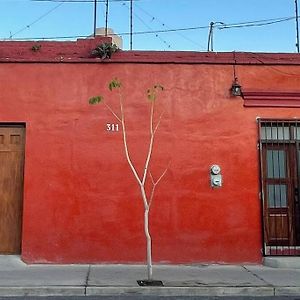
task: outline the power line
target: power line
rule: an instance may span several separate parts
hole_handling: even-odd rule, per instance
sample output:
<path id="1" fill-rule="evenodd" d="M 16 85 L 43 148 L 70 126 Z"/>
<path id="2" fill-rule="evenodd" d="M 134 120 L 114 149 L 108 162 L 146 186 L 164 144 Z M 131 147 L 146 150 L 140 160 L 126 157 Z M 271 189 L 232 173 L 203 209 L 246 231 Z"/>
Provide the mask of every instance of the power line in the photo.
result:
<path id="1" fill-rule="evenodd" d="M 33 25 L 38 22 L 45 17 L 64 4 L 63 0 L 62 3 L 59 4 L 54 7 L 46 12 L 46 13 L 43 14 L 35 20 L 29 24 L 25 26 L 16 32 L 12 34 L 11 33 L 9 39 L 13 39 L 11 38 L 18 34 L 22 32 L 27 29 L 28 29 Z"/>
<path id="2" fill-rule="evenodd" d="M 36 37 L 18 38 L 14 38 L 11 40 L 20 41 L 26 41 L 41 40 L 56 40 L 60 39 L 67 40 L 79 38 L 90 38 L 90 36 L 86 35 L 70 35 L 68 36 L 60 36 L 42 37 Z M 4 41 L 9 40 L 6 38 L 1 38 L 0 40 Z"/>
<path id="3" fill-rule="evenodd" d="M 151 30 L 152 32 L 152 28 L 141 18 L 135 13 L 133 13 L 136 18 L 140 20 L 140 22 L 144 24 L 144 26 Z M 170 44 L 165 40 L 158 35 L 156 31 L 155 33 L 156 37 L 161 40 L 164 44 L 168 46 L 168 48 L 172 48 Z M 120 33 L 119 35 L 130 35 L 131 38 L 132 36 L 133 35 L 137 33 L 135 33 L 130 31 L 129 33 L 123 33 L 125 34 Z M 125 3 L 122 4 L 125 5 L 128 7 L 129 6 Z"/>
<path id="4" fill-rule="evenodd" d="M 267 59 L 271 59 L 275 61 L 278 61 L 278 58 L 272 58 L 274 59 L 264 56 L 264 55 L 252 52 L 243 52 L 246 56 L 247 54 L 249 58 L 254 59 L 261 63 L 261 65 L 265 67 L 273 70 L 281 74 L 283 74 L 289 76 L 293 76 L 300 77 L 300 74 L 298 73 L 292 73 L 283 71 L 273 66 L 271 66 L 267 64 L 262 60 L 264 58 Z M 261 59 L 260 60 L 257 56 L 261 57 Z"/>
<path id="5" fill-rule="evenodd" d="M 288 21 L 295 19 L 295 17 L 285 17 L 287 18 L 268 19 L 264 20 L 260 20 L 245 22 L 238 23 L 220 24 L 222 22 L 218 22 L 215 27 L 219 29 L 225 29 L 249 27 L 258 27 L 265 26 Z M 185 31 L 203 29 L 207 29 L 211 27 L 209 26 L 196 26 L 194 27 L 189 27 L 172 29 L 168 29 L 148 31 L 141 31 L 132 33 L 138 35 L 141 34 L 164 33 L 169 32 Z M 119 35 L 127 35 L 130 33 L 119 33 Z"/>
<path id="6" fill-rule="evenodd" d="M 172 29 L 170 27 L 165 24 L 165 22 L 163 22 L 158 18 L 154 16 L 140 6 L 136 4 L 135 6 L 141 11 L 152 19 L 150 20 L 152 21 L 156 20 L 159 23 L 164 27 L 168 29 Z M 206 48 L 202 45 L 187 37 L 180 32 L 177 32 L 177 34 L 186 40 L 187 40 L 192 43 L 205 49 Z"/>
<path id="7" fill-rule="evenodd" d="M 221 25 L 216 25 L 215 28 L 228 29 L 235 28 L 239 25 L 239 28 L 248 27 L 248 25 L 259 26 L 265 26 L 273 24 L 276 20 L 276 23 L 281 22 L 285 22 L 296 18 L 294 17 L 286 17 L 284 18 L 270 19 L 251 21 Z M 170 32 L 189 31 L 196 30 L 207 29 L 211 26 L 196 26 L 194 27 L 188 27 L 169 29 L 158 30 L 140 31 L 134 32 L 131 34 L 138 35 L 149 34 L 166 33 Z M 25 38 L 21 38 L 21 40 L 36 39 L 61 39 L 84 38 L 89 36 L 87 35 L 73 35 L 71 36 L 61 36 L 47 37 Z M 26 29 L 37 22 L 44 17 L 63 4 L 64 3 L 60 3 L 60 4 L 56 6 L 46 13 L 30 24 L 26 26 L 17 32 L 11 35 L 11 37 Z M 130 32 L 117 33 L 122 36 L 130 35 Z M 127 0 L 122 0 L 123 3 Z"/>
<path id="8" fill-rule="evenodd" d="M 227 24 L 216 26 L 217 27 L 220 29 L 237 28 L 255 27 L 259 27 L 263 26 L 272 25 L 278 23 L 280 23 L 296 19 L 296 17 L 288 17 L 284 18 L 272 19 L 267 20 L 255 21 L 240 23 Z"/>
<path id="9" fill-rule="evenodd" d="M 73 3 L 93 3 L 96 1 L 94 0 L 29 0 L 32 2 L 56 2 Z M 110 2 L 130 2 L 131 0 L 110 0 Z M 96 0 L 97 3 L 106 3 L 107 0 Z M 132 0 L 134 1 L 141 1 L 139 0 Z"/>

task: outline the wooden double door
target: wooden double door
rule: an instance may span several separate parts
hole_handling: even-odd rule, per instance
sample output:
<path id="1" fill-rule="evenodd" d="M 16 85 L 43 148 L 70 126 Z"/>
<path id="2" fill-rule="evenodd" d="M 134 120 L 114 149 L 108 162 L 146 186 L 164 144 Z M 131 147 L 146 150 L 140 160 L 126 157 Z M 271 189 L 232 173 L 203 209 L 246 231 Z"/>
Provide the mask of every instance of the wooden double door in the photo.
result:
<path id="1" fill-rule="evenodd" d="M 263 211 L 264 233 L 264 241 L 267 248 L 267 254 L 274 255 L 300 255 L 300 236 L 300 172 L 300 138 L 300 125 L 298 129 L 298 124 L 291 122 L 270 122 L 261 127 L 261 156 L 262 178 Z"/>
<path id="2" fill-rule="evenodd" d="M 23 197 L 23 181 L 24 159 L 25 131 L 24 127 L 16 125 L 0 125 L 0 254 L 19 254 L 21 250 L 22 211 Z"/>

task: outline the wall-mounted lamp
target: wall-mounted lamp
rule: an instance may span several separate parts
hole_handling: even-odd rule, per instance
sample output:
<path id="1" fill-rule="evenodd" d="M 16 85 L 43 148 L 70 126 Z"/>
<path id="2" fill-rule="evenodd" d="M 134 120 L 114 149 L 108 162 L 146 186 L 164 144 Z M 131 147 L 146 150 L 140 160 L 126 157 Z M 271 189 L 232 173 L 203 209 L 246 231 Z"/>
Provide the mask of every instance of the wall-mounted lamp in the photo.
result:
<path id="1" fill-rule="evenodd" d="M 236 97 L 237 96 L 242 96 L 242 88 L 240 84 L 239 85 L 238 81 L 236 76 L 232 84 L 231 89 L 231 95 Z"/>

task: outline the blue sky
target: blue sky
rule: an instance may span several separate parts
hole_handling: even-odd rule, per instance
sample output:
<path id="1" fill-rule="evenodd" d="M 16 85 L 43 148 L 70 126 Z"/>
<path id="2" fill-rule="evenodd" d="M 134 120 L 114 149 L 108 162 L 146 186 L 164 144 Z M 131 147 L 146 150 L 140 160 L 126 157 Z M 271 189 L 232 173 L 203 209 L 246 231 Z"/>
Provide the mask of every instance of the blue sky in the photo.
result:
<path id="1" fill-rule="evenodd" d="M 133 4 L 134 14 L 133 32 L 162 31 L 172 29 L 182 29 L 208 26 L 210 22 L 221 22 L 229 24 L 252 21 L 282 18 L 295 16 L 295 0 L 135 0 Z M 93 33 L 93 3 L 88 0 L 84 3 L 54 2 L 38 2 L 27 0 L 0 0 L 0 39 L 8 39 L 11 35 L 13 39 L 52 37 L 87 36 Z M 215 27 L 213 40 L 214 50 L 219 52 L 228 51 L 275 52 L 296 52 L 296 38 L 295 19 L 264 26 L 220 29 Z M 140 50 L 184 50 L 203 51 L 207 50 L 208 28 L 200 28 L 198 29 L 133 35 L 133 49 Z M 118 33 L 123 33 L 124 49 L 129 49 L 129 39 L 127 34 L 129 30 L 129 2 L 110 0 L 108 25 Z M 105 3 L 98 3 L 98 10 L 97 27 L 105 27 Z"/>

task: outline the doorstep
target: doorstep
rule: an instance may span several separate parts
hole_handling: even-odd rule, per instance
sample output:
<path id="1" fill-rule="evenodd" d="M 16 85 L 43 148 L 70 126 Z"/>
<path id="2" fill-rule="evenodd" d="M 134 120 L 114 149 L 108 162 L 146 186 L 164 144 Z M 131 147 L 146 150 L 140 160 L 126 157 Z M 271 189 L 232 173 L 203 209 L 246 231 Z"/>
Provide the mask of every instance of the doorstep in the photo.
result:
<path id="1" fill-rule="evenodd" d="M 290 257 L 274 256 L 270 256 L 268 257 L 264 257 L 263 261 L 263 265 L 270 267 L 277 268 L 299 269 L 300 269 L 300 256 L 296 257 Z"/>

